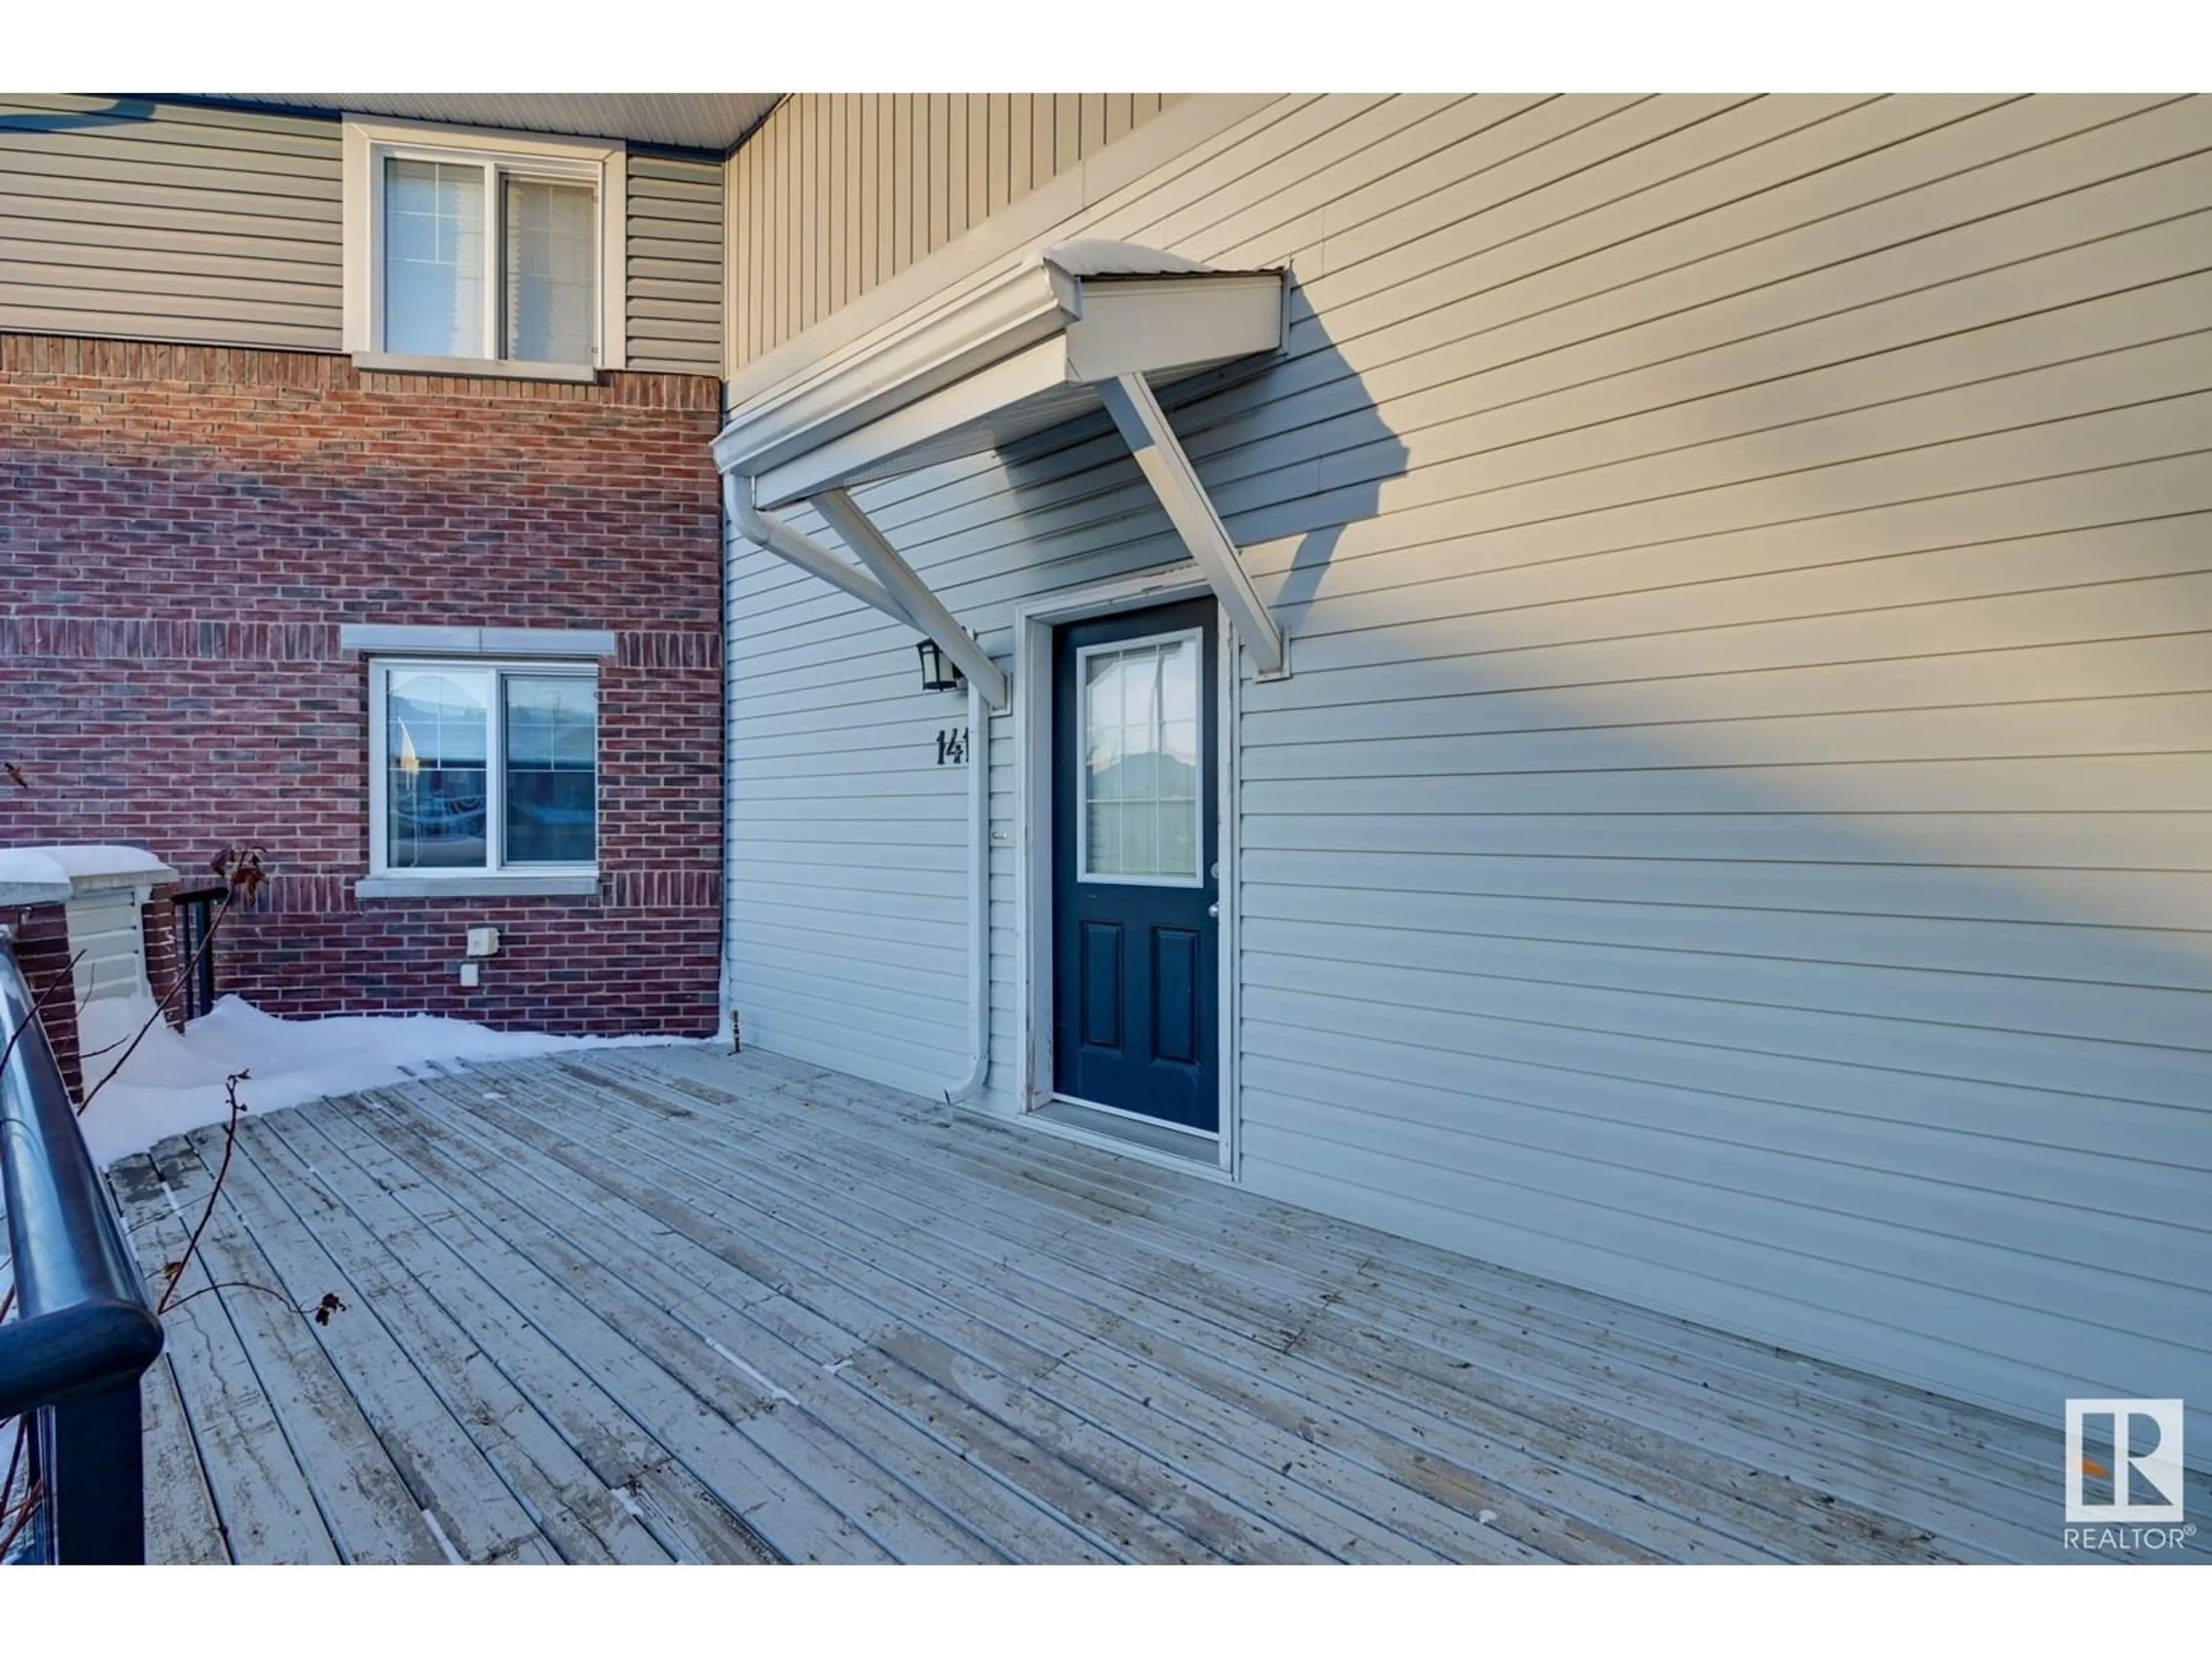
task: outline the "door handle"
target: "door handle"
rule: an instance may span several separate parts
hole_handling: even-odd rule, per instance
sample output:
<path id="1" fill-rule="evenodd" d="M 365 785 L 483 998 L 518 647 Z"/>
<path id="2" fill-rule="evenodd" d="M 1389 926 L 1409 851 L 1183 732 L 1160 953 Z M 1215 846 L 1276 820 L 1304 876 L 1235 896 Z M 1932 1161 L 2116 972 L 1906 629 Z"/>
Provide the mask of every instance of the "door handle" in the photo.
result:
<path id="1" fill-rule="evenodd" d="M 1218 919 L 1219 915 L 1219 906 L 1218 902 L 1208 904 L 1206 915 L 1211 918 Z"/>

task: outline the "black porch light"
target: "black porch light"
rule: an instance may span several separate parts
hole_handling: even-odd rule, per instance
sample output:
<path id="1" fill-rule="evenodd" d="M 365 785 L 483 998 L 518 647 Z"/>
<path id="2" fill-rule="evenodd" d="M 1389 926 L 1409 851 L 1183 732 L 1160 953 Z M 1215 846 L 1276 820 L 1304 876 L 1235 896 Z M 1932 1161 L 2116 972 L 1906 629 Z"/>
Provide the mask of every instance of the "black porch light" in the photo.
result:
<path id="1" fill-rule="evenodd" d="M 934 639 L 925 637 L 917 645 L 924 690 L 927 691 L 940 691 L 957 690 L 964 684 L 964 677 L 956 664 L 948 658 Z"/>

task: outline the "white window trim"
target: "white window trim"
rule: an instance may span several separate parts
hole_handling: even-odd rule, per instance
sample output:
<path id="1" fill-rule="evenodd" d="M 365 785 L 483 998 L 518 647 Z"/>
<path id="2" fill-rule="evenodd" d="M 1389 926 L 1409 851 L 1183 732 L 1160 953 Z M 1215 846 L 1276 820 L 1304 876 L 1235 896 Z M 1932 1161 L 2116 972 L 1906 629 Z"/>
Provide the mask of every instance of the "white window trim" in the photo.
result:
<path id="1" fill-rule="evenodd" d="M 497 708 L 499 726 L 487 734 L 486 866 L 452 868 L 392 867 L 388 862 L 388 774 L 386 739 L 387 675 L 392 671 L 512 672 L 537 677 L 565 674 L 599 682 L 596 662 L 523 658 L 473 658 L 392 654 L 369 658 L 369 867 L 362 896 L 398 896 L 430 890 L 520 891 L 535 887 L 555 892 L 574 890 L 581 880 L 597 881 L 599 861 L 507 865 L 490 861 L 504 849 L 503 706 Z M 604 810 L 594 752 L 594 848 L 600 845 Z"/>
<path id="2" fill-rule="evenodd" d="M 1199 718 L 1196 730 L 1198 788 L 1191 805 L 1198 870 L 1192 877 L 1102 874 L 1091 870 L 1088 842 L 1089 800 L 1082 794 L 1083 781 L 1079 776 L 1075 826 L 1077 844 L 1074 879 L 1086 884 L 1194 889 L 1206 885 L 1204 854 L 1204 781 L 1210 755 L 1203 720 Z M 1089 662 L 1094 656 L 1186 641 L 1191 645 L 1200 676 L 1200 709 L 1203 708 L 1203 629 L 1192 628 L 1079 647 L 1076 664 L 1077 726 L 1079 736 L 1086 738 L 1090 702 Z"/>
<path id="3" fill-rule="evenodd" d="M 362 367 L 530 378 L 586 378 L 597 370 L 625 367 L 627 157 L 623 143 L 348 117 L 343 124 L 342 178 L 343 270 L 342 345 Z M 595 180 L 599 210 L 597 280 L 599 302 L 592 362 L 586 364 L 543 364 L 493 357 L 438 358 L 402 357 L 385 353 L 377 322 L 381 314 L 381 192 L 377 186 L 385 157 L 396 155 L 417 159 L 474 162 L 510 161 L 532 175 Z M 495 292 L 496 236 L 487 246 L 486 293 Z M 487 214 L 495 216 L 497 191 L 487 191 Z"/>

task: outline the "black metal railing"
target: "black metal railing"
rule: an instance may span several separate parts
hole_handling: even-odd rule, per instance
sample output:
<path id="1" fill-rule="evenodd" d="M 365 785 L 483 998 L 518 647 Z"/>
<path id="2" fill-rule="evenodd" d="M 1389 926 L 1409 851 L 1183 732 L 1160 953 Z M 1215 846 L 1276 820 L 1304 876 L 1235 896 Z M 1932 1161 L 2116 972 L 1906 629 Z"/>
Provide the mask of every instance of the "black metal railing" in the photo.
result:
<path id="1" fill-rule="evenodd" d="M 162 1337 L 122 1227 L 82 1138 L 59 1067 L 35 1016 L 33 1001 L 3 929 L 0 931 L 0 1046 L 9 1049 L 0 1075 L 0 1179 L 17 1302 L 14 1320 L 0 1325 L 0 1423 L 27 1415 L 33 1420 L 27 1490 L 39 1493 L 34 1516 L 14 1558 L 58 1563 L 136 1564 L 144 1559 L 143 1471 L 139 1378 L 161 1352 Z"/>
<path id="2" fill-rule="evenodd" d="M 179 1020 L 182 1025 L 212 1011 L 216 997 L 216 974 L 213 949 L 207 943 L 217 907 L 226 896 L 227 888 L 218 885 L 173 894 L 177 972 L 185 977 L 179 994 Z"/>

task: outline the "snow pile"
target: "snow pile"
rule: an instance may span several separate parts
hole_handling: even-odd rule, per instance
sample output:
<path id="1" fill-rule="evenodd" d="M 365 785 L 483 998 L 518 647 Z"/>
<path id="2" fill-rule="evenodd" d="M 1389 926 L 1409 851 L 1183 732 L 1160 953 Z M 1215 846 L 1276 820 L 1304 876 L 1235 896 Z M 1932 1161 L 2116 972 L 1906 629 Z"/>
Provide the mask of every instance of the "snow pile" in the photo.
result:
<path id="1" fill-rule="evenodd" d="M 651 1036 L 593 1038 L 491 1030 L 462 1020 L 428 1016 L 355 1016 L 289 1021 L 267 1015 L 237 996 L 228 996 L 181 1034 L 157 1021 L 125 1060 L 123 1053 L 154 1011 L 153 1000 L 143 992 L 137 996 L 94 998 L 81 1011 L 80 1036 L 87 1087 L 114 1071 L 79 1121 L 97 1167 L 148 1149 L 163 1138 L 226 1119 L 225 1077 L 243 1070 L 252 1073 L 238 1091 L 249 1111 L 257 1114 L 403 1080 L 410 1068 L 434 1062 L 507 1060 L 594 1048 L 667 1044 L 675 1039 Z"/>
<path id="2" fill-rule="evenodd" d="M 33 848 L 0 849 L 0 884 L 46 885 L 66 885 L 70 878 L 68 872 L 49 849 Z"/>
<path id="3" fill-rule="evenodd" d="M 141 876 L 163 881 L 176 873 L 164 862 L 143 848 L 119 845 L 52 845 L 0 848 L 0 883 L 67 883 L 73 878 L 89 878 Z"/>

